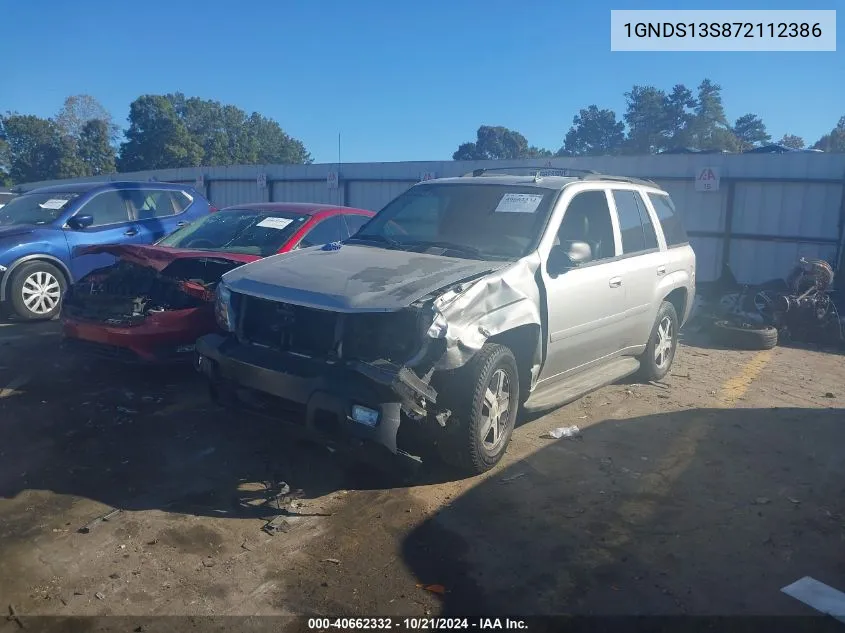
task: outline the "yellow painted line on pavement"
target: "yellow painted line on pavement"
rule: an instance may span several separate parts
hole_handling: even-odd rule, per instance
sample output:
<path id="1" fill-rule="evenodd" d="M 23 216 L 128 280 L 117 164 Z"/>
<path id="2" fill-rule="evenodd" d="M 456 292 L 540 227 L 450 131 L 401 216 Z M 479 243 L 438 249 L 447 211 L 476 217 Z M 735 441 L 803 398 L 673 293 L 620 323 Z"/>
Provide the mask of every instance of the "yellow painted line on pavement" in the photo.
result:
<path id="1" fill-rule="evenodd" d="M 729 408 L 734 406 L 739 399 L 744 396 L 750 386 L 770 361 L 773 354 L 773 350 L 766 350 L 757 353 L 743 366 L 738 374 L 724 382 L 718 395 L 719 404 L 723 407 Z"/>
<path id="2" fill-rule="evenodd" d="M 675 483 L 687 469 L 694 459 L 699 444 L 709 432 L 707 419 L 703 416 L 699 419 L 693 418 L 680 435 L 670 445 L 665 455 L 658 462 L 654 471 L 643 475 L 640 480 L 640 491 L 629 500 L 621 505 L 618 512 L 625 522 L 621 525 L 611 529 L 614 531 L 605 538 L 604 545 L 608 547 L 619 547 L 631 541 L 633 536 L 631 531 L 622 527 L 625 523 L 635 525 L 644 523 L 653 516 L 661 499 L 669 496 Z M 772 350 L 766 350 L 755 354 L 742 366 L 737 374 L 724 381 L 717 395 L 717 408 L 733 408 L 737 400 L 743 396 L 774 355 Z M 605 550 L 604 556 L 612 557 L 611 552 Z M 594 549 L 593 558 L 598 553 Z"/>

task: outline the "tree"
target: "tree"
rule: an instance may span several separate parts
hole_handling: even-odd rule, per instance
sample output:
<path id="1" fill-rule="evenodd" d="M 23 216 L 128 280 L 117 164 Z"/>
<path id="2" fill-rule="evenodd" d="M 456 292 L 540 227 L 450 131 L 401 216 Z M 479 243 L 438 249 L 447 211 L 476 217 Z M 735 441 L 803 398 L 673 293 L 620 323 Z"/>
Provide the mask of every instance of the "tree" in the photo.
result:
<path id="1" fill-rule="evenodd" d="M 813 149 L 821 150 L 825 152 L 840 153 L 845 153 L 845 115 L 838 122 L 836 127 L 829 133 L 824 135 L 813 145 Z"/>
<path id="2" fill-rule="evenodd" d="M 291 163 L 300 164 L 313 162 L 302 142 L 287 135 L 276 121 L 255 113 L 250 115 L 235 106 L 223 104 L 217 101 L 185 96 L 179 92 L 162 96 L 171 105 L 177 117 L 194 143 L 202 149 L 202 161 L 204 165 Z"/>
<path id="3" fill-rule="evenodd" d="M 784 134 L 784 136 L 778 141 L 778 145 L 793 149 L 802 149 L 805 147 L 805 143 L 804 139 L 798 136 L 790 134 Z"/>
<path id="4" fill-rule="evenodd" d="M 733 133 L 739 143 L 740 150 L 746 150 L 763 145 L 767 144 L 771 141 L 771 137 L 766 131 L 766 127 L 760 117 L 754 114 L 749 113 L 738 118 L 733 127 Z"/>
<path id="5" fill-rule="evenodd" d="M 594 104 L 585 109 L 581 109 L 578 115 L 573 118 L 573 124 L 566 135 L 562 149 L 570 155 L 609 155 L 618 153 L 625 141 L 624 128 L 624 123 L 616 120 L 616 113 L 606 108 L 601 110 Z"/>
<path id="6" fill-rule="evenodd" d="M 658 152 L 666 148 L 666 108 L 667 96 L 665 92 L 652 86 L 643 86 L 635 85 L 630 92 L 625 93 L 627 107 L 624 119 L 629 129 L 626 148 L 629 153 L 640 154 L 648 154 Z"/>
<path id="7" fill-rule="evenodd" d="M 476 141 L 461 144 L 453 155 L 453 160 L 494 160 L 528 158 L 530 154 L 528 143 L 524 136 L 520 133 L 501 126 L 483 126 L 478 127 Z"/>
<path id="8" fill-rule="evenodd" d="M 721 87 L 708 79 L 704 79 L 699 86 L 695 109 L 695 114 L 692 124 L 692 135 L 694 147 L 700 150 L 721 150 L 734 151 L 739 149 L 739 143 L 729 126 L 722 102 L 721 93 Z"/>
<path id="9" fill-rule="evenodd" d="M 23 183 L 44 180 L 78 177 L 85 174 L 85 167 L 78 157 L 75 144 L 71 138 L 63 135 L 57 125 L 51 120 L 29 115 L 10 113 L 2 119 L 3 136 L 8 146 L 9 175 L 14 182 Z"/>
<path id="10" fill-rule="evenodd" d="M 526 158 L 552 158 L 555 154 L 549 150 L 544 148 L 539 148 L 535 146 L 530 146 L 528 149 Z"/>
<path id="11" fill-rule="evenodd" d="M 129 127 L 125 135 L 127 140 L 122 143 L 118 165 L 120 171 L 131 171 L 196 166 L 202 163 L 203 149 L 192 137 L 184 123 L 179 117 L 172 102 L 162 95 L 143 95 L 130 104 Z"/>
<path id="12" fill-rule="evenodd" d="M 11 186 L 12 182 L 11 177 L 9 173 L 10 169 L 10 154 L 9 145 L 4 136 L 2 124 L 2 117 L 0 117 L 0 186 L 5 187 Z"/>
<path id="13" fill-rule="evenodd" d="M 666 95 L 664 102 L 663 133 L 665 139 L 665 149 L 671 149 L 692 146 L 692 126 L 694 118 L 694 109 L 697 103 L 691 91 L 682 84 L 678 84 L 673 87 L 672 92 Z"/>
<path id="14" fill-rule="evenodd" d="M 253 113 L 249 118 L 246 125 L 247 133 L 246 138 L 250 145 L 255 147 L 255 159 L 251 162 L 255 164 L 308 164 L 314 161 L 302 142 L 289 136 L 282 129 L 276 121 L 265 117 L 257 113 Z"/>
<path id="15" fill-rule="evenodd" d="M 62 108 L 56 117 L 55 122 L 61 132 L 76 139 L 80 138 L 83 128 L 88 121 L 97 120 L 103 121 L 107 126 L 110 141 L 114 141 L 119 133 L 119 128 L 114 123 L 111 115 L 101 103 L 92 96 L 83 94 L 67 97 Z"/>
<path id="16" fill-rule="evenodd" d="M 78 143 L 78 154 L 80 159 L 85 165 L 87 175 L 97 175 L 110 174 L 116 172 L 116 162 L 115 151 L 110 141 L 110 130 L 107 122 L 100 119 L 91 119 L 81 128 Z"/>

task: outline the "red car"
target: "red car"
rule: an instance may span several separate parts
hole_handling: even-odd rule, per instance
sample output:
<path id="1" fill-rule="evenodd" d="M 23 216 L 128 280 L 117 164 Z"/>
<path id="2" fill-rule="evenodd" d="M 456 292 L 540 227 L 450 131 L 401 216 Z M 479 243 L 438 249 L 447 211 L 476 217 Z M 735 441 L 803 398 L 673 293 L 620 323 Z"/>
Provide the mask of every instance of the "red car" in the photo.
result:
<path id="1" fill-rule="evenodd" d="M 214 290 L 222 275 L 237 267 L 264 257 L 297 249 L 344 240 L 353 234 L 375 214 L 370 211 L 347 207 L 300 203 L 260 203 L 234 206 L 216 212 L 179 229 L 153 245 L 106 245 L 86 248 L 74 255 L 100 257 L 111 255 L 117 257 L 117 262 L 94 270 L 69 288 L 62 305 L 62 324 L 66 347 L 97 356 L 129 361 L 163 362 L 190 358 L 196 338 L 216 330 L 213 308 Z"/>

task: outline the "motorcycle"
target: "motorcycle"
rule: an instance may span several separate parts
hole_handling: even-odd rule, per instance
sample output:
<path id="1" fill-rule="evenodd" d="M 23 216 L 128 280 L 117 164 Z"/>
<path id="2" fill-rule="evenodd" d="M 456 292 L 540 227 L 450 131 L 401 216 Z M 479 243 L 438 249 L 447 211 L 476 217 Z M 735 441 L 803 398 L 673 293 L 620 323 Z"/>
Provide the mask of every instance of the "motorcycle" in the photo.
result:
<path id="1" fill-rule="evenodd" d="M 712 326 L 715 338 L 730 346 L 751 349 L 769 349 L 781 342 L 791 341 L 822 344 L 842 344 L 845 340 L 839 312 L 829 293 L 832 287 L 834 275 L 831 265 L 823 260 L 809 260 L 802 257 L 791 271 L 786 280 L 776 279 L 755 285 L 739 285 L 727 264 L 715 287 L 721 291 Z"/>

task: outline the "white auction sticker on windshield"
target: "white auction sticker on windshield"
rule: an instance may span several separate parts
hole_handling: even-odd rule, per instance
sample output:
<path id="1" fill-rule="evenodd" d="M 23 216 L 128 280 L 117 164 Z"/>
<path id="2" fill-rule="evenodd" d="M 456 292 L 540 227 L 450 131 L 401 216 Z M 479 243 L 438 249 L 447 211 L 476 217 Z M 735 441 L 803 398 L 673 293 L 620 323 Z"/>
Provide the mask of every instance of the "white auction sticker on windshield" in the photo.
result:
<path id="1" fill-rule="evenodd" d="M 534 213 L 543 199 L 543 195 L 539 194 L 508 193 L 503 196 L 494 212 L 503 213 Z"/>
<path id="2" fill-rule="evenodd" d="M 46 209 L 57 210 L 62 208 L 70 201 L 63 199 L 50 199 L 39 205 L 42 208 Z"/>
<path id="3" fill-rule="evenodd" d="M 292 219 L 276 217 L 267 217 L 257 224 L 256 226 L 260 227 L 264 227 L 278 229 L 284 229 L 294 221 Z"/>

